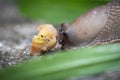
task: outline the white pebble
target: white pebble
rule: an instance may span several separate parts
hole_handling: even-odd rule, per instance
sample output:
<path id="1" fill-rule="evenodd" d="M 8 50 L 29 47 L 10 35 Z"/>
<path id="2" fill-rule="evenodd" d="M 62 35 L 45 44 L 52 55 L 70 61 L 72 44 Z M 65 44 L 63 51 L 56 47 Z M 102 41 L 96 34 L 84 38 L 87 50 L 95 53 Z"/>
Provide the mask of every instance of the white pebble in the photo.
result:
<path id="1" fill-rule="evenodd" d="M 1 41 L 0 43 L 0 47 L 4 46 L 3 45 Z"/>

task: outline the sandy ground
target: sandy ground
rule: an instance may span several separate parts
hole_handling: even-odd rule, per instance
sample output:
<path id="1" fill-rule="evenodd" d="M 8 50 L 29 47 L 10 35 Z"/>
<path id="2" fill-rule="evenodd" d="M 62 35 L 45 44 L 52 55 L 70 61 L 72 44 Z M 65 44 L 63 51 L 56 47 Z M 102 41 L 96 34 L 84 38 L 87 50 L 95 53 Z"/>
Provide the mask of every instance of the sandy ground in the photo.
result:
<path id="1" fill-rule="evenodd" d="M 0 68 L 8 67 L 13 65 L 17 63 L 30 58 L 29 51 L 30 46 L 33 35 L 37 32 L 36 30 L 36 26 L 34 24 L 30 24 L 26 23 L 28 24 L 15 25 L 9 26 L 0 27 Z"/>
<path id="2" fill-rule="evenodd" d="M 13 66 L 13 65 L 17 65 L 16 64 L 25 60 L 28 60 L 32 57 L 29 54 L 29 50 L 31 42 L 33 35 L 37 33 L 36 27 L 38 27 L 36 26 L 42 23 L 40 22 L 34 22 L 28 19 L 22 17 L 17 10 L 16 6 L 14 2 L 7 0 L 9 1 L 5 0 L 0 0 L 0 11 L 1 9 L 0 14 L 0 69 Z M 91 76 L 80 78 L 71 78 L 68 80 L 120 80 L 120 71 L 116 71 L 114 72 L 105 72 L 101 74 Z"/>

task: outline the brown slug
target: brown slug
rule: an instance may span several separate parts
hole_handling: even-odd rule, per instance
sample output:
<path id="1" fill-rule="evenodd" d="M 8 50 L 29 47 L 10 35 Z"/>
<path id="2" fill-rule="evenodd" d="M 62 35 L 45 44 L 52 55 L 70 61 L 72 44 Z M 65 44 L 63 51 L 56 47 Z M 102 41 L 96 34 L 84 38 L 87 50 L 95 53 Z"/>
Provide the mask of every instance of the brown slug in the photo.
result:
<path id="1" fill-rule="evenodd" d="M 33 38 L 30 51 L 30 55 L 38 55 L 44 52 L 46 52 L 54 48 L 57 44 L 57 43 L 61 44 L 62 47 L 60 47 L 64 49 L 77 46 L 83 47 L 86 46 L 91 46 L 103 44 L 108 43 L 113 43 L 120 42 L 120 2 L 119 0 L 115 0 L 117 1 L 109 2 L 108 4 L 94 8 L 84 14 L 80 16 L 75 20 L 69 24 L 63 24 L 62 23 L 61 28 L 58 32 L 52 24 L 46 24 L 38 26 L 38 29 L 39 33 L 33 37 Z"/>
<path id="2" fill-rule="evenodd" d="M 101 6 L 95 8 L 80 16 L 75 20 L 69 24 L 63 24 L 61 25 L 61 29 L 59 31 L 59 42 L 62 46 L 62 48 L 67 48 L 75 46 L 86 46 L 97 45 L 101 44 L 108 43 L 120 42 L 120 2 L 119 0 L 115 0 L 117 1 L 109 2 L 108 4 Z"/>

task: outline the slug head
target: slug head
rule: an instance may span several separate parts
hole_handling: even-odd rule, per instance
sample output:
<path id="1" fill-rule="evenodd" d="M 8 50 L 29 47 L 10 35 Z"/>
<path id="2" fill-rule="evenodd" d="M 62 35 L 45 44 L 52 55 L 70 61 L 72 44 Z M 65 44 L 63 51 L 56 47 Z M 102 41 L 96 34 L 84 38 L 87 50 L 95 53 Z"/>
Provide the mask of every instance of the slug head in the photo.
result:
<path id="1" fill-rule="evenodd" d="M 66 32 L 70 25 L 66 23 L 62 23 L 64 24 L 61 24 L 61 30 L 60 28 L 58 33 L 59 35 L 59 40 L 58 41 L 60 45 L 61 43 L 62 47 L 60 48 L 64 49 L 69 48 L 75 44 L 70 43 L 69 39 L 69 35 L 71 35 Z"/>

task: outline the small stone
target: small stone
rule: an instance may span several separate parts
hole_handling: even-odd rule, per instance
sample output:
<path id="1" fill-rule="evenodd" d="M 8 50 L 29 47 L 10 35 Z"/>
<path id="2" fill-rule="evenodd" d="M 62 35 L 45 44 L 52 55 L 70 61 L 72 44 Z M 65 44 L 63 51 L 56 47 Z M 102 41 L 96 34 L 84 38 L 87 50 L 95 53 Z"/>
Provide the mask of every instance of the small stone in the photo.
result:
<path id="1" fill-rule="evenodd" d="M 17 63 L 13 62 L 9 62 L 8 65 L 11 66 L 15 65 Z"/>
<path id="2" fill-rule="evenodd" d="M 4 46 L 3 45 L 2 41 L 1 43 L 0 41 L 0 47 Z"/>

